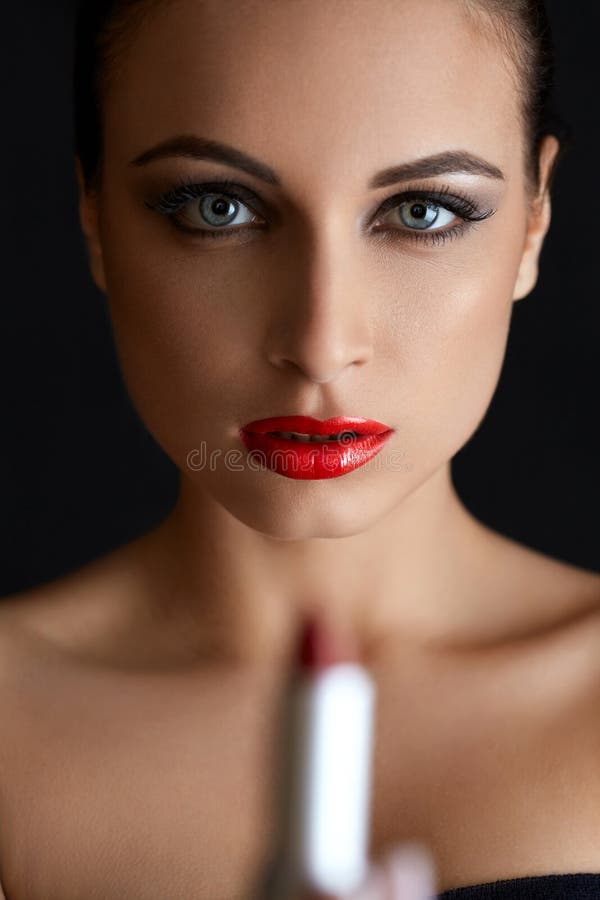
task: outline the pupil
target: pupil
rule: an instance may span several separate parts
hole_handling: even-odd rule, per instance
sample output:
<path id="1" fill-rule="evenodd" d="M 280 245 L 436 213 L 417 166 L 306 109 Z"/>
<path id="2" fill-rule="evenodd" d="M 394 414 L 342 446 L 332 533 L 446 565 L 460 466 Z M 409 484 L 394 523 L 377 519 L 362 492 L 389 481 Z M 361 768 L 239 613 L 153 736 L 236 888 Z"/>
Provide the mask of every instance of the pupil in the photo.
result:
<path id="1" fill-rule="evenodd" d="M 228 212 L 229 203 L 222 199 L 218 199 L 212 202 L 211 211 L 217 215 L 224 215 Z"/>
<path id="2" fill-rule="evenodd" d="M 426 213 L 426 208 L 423 204 L 417 203 L 412 205 L 411 210 L 411 214 L 414 218 L 421 219 L 425 217 Z"/>

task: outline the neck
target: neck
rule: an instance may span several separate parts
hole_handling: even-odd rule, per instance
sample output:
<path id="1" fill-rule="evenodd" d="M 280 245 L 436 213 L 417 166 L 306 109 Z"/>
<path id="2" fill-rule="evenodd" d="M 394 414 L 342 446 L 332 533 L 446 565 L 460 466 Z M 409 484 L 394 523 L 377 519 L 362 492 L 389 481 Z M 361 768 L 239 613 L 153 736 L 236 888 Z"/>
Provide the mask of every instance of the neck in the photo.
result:
<path id="1" fill-rule="evenodd" d="M 473 573 L 482 569 L 481 557 L 486 551 L 486 529 L 469 514 L 455 493 L 447 463 L 392 510 L 365 530 L 345 537 L 281 540 L 246 526 L 191 481 L 183 479 L 176 506 L 145 543 L 145 568 L 149 574 L 147 593 L 158 606 L 165 622 L 176 629 L 186 650 L 213 658 L 266 665 L 287 659 L 301 619 L 314 614 L 325 615 L 331 623 L 354 633 L 366 658 L 387 640 L 402 637 L 424 643 L 451 640 L 485 615 L 480 591 L 474 589 Z"/>

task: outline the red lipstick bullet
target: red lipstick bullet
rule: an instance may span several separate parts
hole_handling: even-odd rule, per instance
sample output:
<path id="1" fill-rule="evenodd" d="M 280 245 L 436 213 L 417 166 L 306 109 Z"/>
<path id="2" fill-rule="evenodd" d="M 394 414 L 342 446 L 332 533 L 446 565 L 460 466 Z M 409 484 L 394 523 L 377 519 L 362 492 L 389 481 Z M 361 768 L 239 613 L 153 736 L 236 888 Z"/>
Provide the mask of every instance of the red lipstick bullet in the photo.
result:
<path id="1" fill-rule="evenodd" d="M 368 851 L 375 686 L 370 674 L 359 662 L 354 642 L 333 630 L 321 616 L 305 621 L 300 631 L 291 683 L 284 712 L 282 734 L 282 768 L 277 800 L 279 819 L 278 844 L 266 883 L 261 886 L 260 900 L 290 900 L 310 891 L 337 896 L 353 890 L 363 882 L 369 870 Z"/>

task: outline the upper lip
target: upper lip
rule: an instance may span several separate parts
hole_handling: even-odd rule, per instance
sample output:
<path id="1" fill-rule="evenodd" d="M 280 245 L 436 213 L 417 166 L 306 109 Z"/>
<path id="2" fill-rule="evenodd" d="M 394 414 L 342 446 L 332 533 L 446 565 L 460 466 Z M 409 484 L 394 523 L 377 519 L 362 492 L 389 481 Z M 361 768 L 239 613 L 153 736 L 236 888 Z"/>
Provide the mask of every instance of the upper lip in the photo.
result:
<path id="1" fill-rule="evenodd" d="M 267 418 L 253 421 L 243 426 L 242 431 L 263 434 L 276 431 L 295 432 L 302 434 L 324 435 L 337 434 L 344 431 L 352 431 L 360 435 L 368 435 L 379 434 L 393 430 L 378 421 L 354 417 L 336 417 L 321 421 L 308 416 L 291 415 L 287 416 Z"/>

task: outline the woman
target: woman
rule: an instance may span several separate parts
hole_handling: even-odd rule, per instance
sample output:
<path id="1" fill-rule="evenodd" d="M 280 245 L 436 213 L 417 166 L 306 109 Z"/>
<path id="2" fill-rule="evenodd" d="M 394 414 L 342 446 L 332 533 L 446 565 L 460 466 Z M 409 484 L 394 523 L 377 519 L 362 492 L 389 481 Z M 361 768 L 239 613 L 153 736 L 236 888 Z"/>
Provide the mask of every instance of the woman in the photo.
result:
<path id="1" fill-rule="evenodd" d="M 300 619 L 320 610 L 359 641 L 379 691 L 372 817 L 372 858 L 413 840 L 430 849 L 444 900 L 520 896 L 589 896 L 590 884 L 600 893 L 598 725 L 600 576 L 522 547 L 476 520 L 461 503 L 450 480 L 450 461 L 482 421 L 500 376 L 513 304 L 531 292 L 551 214 L 550 189 L 562 141 L 545 119 L 549 62 L 542 4 L 517 0 L 344 0 L 245 0 L 125 0 L 87 5 L 78 36 L 77 157 L 81 219 L 94 281 L 105 292 L 124 379 L 139 415 L 182 473 L 177 505 L 158 528 L 73 573 L 14 598 L 2 607 L 3 702 L 12 727 L 2 743 L 2 881 L 9 900 L 244 898 L 264 867 L 274 837 L 270 818 L 276 714 Z M 329 444 L 298 449 L 312 423 L 291 416 L 311 417 L 335 430 Z M 365 419 L 381 437 L 358 438 Z M 256 437 L 257 422 L 280 436 Z"/>

